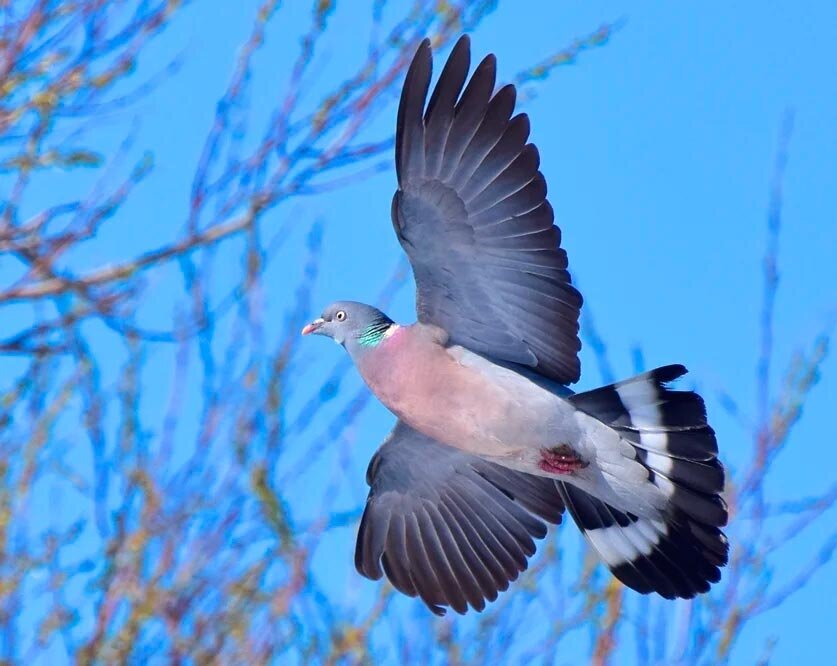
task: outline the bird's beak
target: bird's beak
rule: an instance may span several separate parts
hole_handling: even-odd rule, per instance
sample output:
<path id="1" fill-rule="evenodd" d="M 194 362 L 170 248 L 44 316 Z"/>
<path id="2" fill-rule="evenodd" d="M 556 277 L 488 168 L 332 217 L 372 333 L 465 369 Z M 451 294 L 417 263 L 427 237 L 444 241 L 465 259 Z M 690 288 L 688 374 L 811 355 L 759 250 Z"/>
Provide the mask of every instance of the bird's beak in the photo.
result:
<path id="1" fill-rule="evenodd" d="M 322 318 L 318 318 L 310 323 L 304 326 L 301 332 L 302 335 L 308 335 L 317 332 L 322 326 L 326 321 Z"/>

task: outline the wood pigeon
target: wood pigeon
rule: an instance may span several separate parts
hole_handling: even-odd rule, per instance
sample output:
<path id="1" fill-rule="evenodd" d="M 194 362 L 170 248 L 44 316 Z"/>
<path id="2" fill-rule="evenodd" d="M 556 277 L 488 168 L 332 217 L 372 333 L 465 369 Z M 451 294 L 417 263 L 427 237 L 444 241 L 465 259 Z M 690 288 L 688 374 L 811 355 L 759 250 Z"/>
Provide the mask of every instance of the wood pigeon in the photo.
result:
<path id="1" fill-rule="evenodd" d="M 421 42 L 406 76 L 398 110 L 395 153 L 398 187 L 392 202 L 392 225 L 412 264 L 417 290 L 417 324 L 399 325 L 373 306 L 347 301 L 335 302 L 301 332 L 329 336 L 347 350 L 368 387 L 399 420 L 368 466 L 367 481 L 370 491 L 359 529 L 355 557 L 358 572 L 375 581 L 385 575 L 401 593 L 420 598 L 434 613 L 480 611 L 525 570 L 548 523 L 559 524 L 565 506 L 591 546 L 621 582 L 640 593 L 656 592 L 666 598 L 690 598 L 709 589 L 728 560 L 728 543 L 721 529 L 727 522 L 723 469 L 701 397 L 694 392 L 673 390 L 667 385 L 687 372 L 682 365 L 666 366 L 608 386 L 577 394 L 566 387 L 580 376 L 578 322 L 582 298 L 572 284 L 534 144 L 528 143 L 529 121 L 525 114 L 514 115 L 516 92 L 512 84 L 495 91 L 496 59 L 487 55 L 468 79 L 470 48 L 468 36 L 457 42 L 426 104 L 433 66 L 429 39 Z"/>

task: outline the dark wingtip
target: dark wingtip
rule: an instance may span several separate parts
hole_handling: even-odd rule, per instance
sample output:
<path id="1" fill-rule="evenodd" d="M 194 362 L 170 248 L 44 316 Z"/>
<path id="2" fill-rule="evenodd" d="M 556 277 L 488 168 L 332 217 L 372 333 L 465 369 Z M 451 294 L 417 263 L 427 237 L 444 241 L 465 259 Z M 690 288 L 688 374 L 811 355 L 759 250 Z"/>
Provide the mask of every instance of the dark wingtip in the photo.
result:
<path id="1" fill-rule="evenodd" d="M 496 54 L 490 53 L 485 56 L 481 62 L 480 62 L 476 71 L 479 71 L 484 68 L 488 68 L 492 72 L 496 74 L 497 62 Z"/>
<path id="2" fill-rule="evenodd" d="M 454 46 L 453 51 L 457 51 L 461 49 L 466 49 L 470 50 L 470 45 L 471 41 L 469 35 L 465 33 L 461 35 Z"/>
<path id="3" fill-rule="evenodd" d="M 413 58 L 413 63 L 420 55 L 424 56 L 426 54 L 432 57 L 431 42 L 430 38 L 426 37 L 419 43 L 419 45 L 417 49 Z"/>
<path id="4" fill-rule="evenodd" d="M 427 599 L 422 599 L 428 609 L 435 615 L 439 617 L 444 617 L 446 614 L 447 608 L 433 603 L 426 600 Z"/>
<path id="5" fill-rule="evenodd" d="M 451 51 L 446 64 L 452 64 L 459 60 L 464 60 L 466 64 L 464 69 L 467 71 L 470 60 L 470 47 L 471 45 L 470 38 L 467 34 L 463 34 L 457 41 L 451 50 Z"/>
<path id="6" fill-rule="evenodd" d="M 660 383 L 665 384 L 673 381 L 684 375 L 688 372 L 687 368 L 681 364 L 673 364 L 671 365 L 663 366 L 652 371 L 655 377 Z"/>
<path id="7" fill-rule="evenodd" d="M 431 43 L 429 38 L 425 38 L 420 43 L 410 63 L 408 70 L 404 88 L 406 92 L 408 85 L 417 74 L 418 70 L 422 67 L 427 68 L 432 67 L 432 56 Z"/>

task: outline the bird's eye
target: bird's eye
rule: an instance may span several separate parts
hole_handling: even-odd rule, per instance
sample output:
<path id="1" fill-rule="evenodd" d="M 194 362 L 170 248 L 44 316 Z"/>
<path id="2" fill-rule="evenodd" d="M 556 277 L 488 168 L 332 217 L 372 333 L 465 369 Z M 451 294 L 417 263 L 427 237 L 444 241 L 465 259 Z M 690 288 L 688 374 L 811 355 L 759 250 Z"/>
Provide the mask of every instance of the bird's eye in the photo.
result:
<path id="1" fill-rule="evenodd" d="M 341 310 L 336 313 L 335 317 L 337 321 L 341 322 L 345 320 L 347 316 L 346 312 Z"/>

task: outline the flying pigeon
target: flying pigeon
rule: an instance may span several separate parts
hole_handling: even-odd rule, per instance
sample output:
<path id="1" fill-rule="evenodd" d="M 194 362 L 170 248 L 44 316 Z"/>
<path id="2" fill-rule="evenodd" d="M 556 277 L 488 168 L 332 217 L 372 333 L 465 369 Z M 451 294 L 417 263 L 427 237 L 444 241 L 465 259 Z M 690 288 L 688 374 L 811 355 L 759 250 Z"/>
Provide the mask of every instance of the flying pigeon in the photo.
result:
<path id="1" fill-rule="evenodd" d="M 398 418 L 394 428 L 371 460 L 366 476 L 370 490 L 357 537 L 355 564 L 360 574 L 375 581 L 385 575 L 398 591 L 421 599 L 434 613 L 480 611 L 522 573 L 547 529 L 545 523 L 559 524 L 565 507 L 593 549 L 621 582 L 640 593 L 655 592 L 666 598 L 691 598 L 710 589 L 728 558 L 728 542 L 721 529 L 728 521 L 723 497 L 724 474 L 713 429 L 708 424 L 703 400 L 695 392 L 674 390 L 668 384 L 687 372 L 682 365 L 669 365 L 589 392 L 573 393 L 567 386 L 580 379 L 578 320 L 583 298 L 572 284 L 535 146 L 527 142 L 530 122 L 525 114 L 514 115 L 516 88 L 508 84 L 495 92 L 496 58 L 488 54 L 469 77 L 470 42 L 464 35 L 453 49 L 427 102 L 433 64 L 429 39 L 420 44 L 408 71 L 398 107 L 395 154 L 398 185 L 391 211 L 394 230 L 411 263 L 417 288 L 417 323 L 400 326 L 375 307 L 351 301 L 336 301 L 301 332 L 328 336 L 345 348 L 370 390 Z"/>

